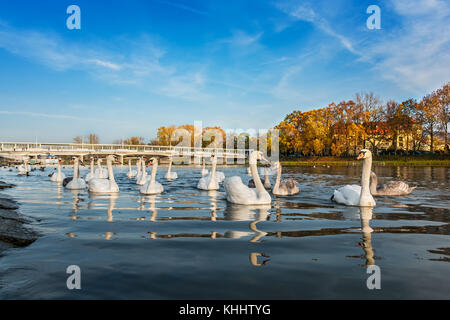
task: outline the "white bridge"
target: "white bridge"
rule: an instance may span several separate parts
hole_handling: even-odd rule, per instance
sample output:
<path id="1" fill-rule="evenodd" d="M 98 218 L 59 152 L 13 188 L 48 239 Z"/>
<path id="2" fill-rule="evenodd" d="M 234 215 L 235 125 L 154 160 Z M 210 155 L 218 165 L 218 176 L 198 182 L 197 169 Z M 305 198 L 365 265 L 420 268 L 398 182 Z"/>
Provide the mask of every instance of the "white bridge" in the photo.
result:
<path id="1" fill-rule="evenodd" d="M 123 164 L 123 157 L 150 156 L 170 156 L 188 158 L 193 157 L 197 159 L 214 155 L 220 158 L 235 159 L 240 159 L 245 160 L 251 150 L 249 149 L 232 149 L 210 148 L 204 148 L 173 146 L 132 145 L 112 144 L 82 144 L 60 143 L 42 143 L 12 142 L 0 142 L 0 158 L 21 161 L 25 158 L 32 157 L 63 156 L 77 156 L 81 157 L 90 156 L 104 156 L 112 154 L 119 156 Z"/>

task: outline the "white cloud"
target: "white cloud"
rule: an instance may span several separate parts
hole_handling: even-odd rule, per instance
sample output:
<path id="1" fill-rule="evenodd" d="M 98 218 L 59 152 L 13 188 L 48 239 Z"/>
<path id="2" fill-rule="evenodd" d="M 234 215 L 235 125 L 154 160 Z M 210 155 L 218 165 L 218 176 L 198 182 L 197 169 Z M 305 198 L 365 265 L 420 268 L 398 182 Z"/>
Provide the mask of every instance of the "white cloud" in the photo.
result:
<path id="1" fill-rule="evenodd" d="M 294 18 L 298 20 L 309 22 L 322 31 L 326 34 L 332 37 L 337 39 L 341 44 L 344 47 L 349 51 L 357 55 L 361 55 L 354 47 L 350 39 L 339 33 L 334 30 L 330 25 L 327 20 L 322 17 L 307 4 L 302 3 L 302 4 L 281 3 L 276 5 L 279 9 Z"/>
<path id="2" fill-rule="evenodd" d="M 178 71 L 174 65 L 161 64 L 161 60 L 167 52 L 154 44 L 148 36 L 142 36 L 136 39 L 121 39 L 117 42 L 127 48 L 115 51 L 98 47 L 90 46 L 86 43 L 69 43 L 57 35 L 27 30 L 23 31 L 6 26 L 0 25 L 0 48 L 59 72 L 74 70 L 81 70 L 90 74 L 96 79 L 114 85 L 127 85 L 136 86 L 147 91 L 175 98 L 192 101 L 197 96 L 204 99 L 207 95 L 201 92 L 204 82 L 198 71 L 198 66 L 193 66 L 191 71 L 188 65 L 183 64 L 183 71 Z"/>
<path id="3" fill-rule="evenodd" d="M 325 33 L 337 39 L 343 47 L 357 56 L 356 62 L 366 62 L 372 65 L 376 81 L 388 80 L 394 83 L 400 88 L 412 94 L 424 93 L 434 89 L 449 81 L 450 69 L 450 31 L 448 27 L 450 20 L 450 3 L 440 0 L 388 0 L 385 4 L 381 6 L 382 30 L 368 30 L 363 27 L 359 29 L 348 29 L 343 25 L 346 21 L 334 20 L 332 26 L 319 11 L 315 11 L 308 2 L 288 2 L 275 4 L 278 9 L 299 20 L 309 22 Z M 395 24 L 383 28 L 383 19 L 392 15 L 392 10 L 396 15 Z"/>
<path id="4" fill-rule="evenodd" d="M 100 66 L 108 68 L 114 70 L 120 70 L 122 67 L 114 63 L 97 59 L 92 59 L 91 61 L 96 64 Z"/>
<path id="5" fill-rule="evenodd" d="M 435 0 L 407 0 L 397 0 L 391 2 L 395 11 L 401 18 L 400 28 L 388 29 L 368 43 L 363 49 L 364 53 L 364 59 L 373 63 L 375 69 L 382 78 L 390 80 L 403 89 L 412 93 L 427 92 L 435 89 L 449 80 L 450 70 L 450 29 L 448 28 L 450 8 L 450 4 Z"/>

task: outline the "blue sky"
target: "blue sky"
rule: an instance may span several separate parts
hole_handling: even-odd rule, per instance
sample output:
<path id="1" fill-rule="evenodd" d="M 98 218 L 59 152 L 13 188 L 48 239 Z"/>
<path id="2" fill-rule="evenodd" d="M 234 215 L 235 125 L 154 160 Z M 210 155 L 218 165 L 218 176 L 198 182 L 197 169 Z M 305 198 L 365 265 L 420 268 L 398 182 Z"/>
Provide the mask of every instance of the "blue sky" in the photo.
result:
<path id="1" fill-rule="evenodd" d="M 201 0 L 57 1 L 0 0 L 0 140 L 63 142 L 71 142 L 72 137 L 96 132 L 104 144 L 134 135 L 154 138 L 160 125 L 191 124 L 197 120 L 203 121 L 203 126 L 218 125 L 224 128 L 260 129 L 273 127 L 294 109 L 307 110 L 352 98 L 358 92 L 373 92 L 383 100 L 419 98 L 450 80 L 450 3 L 443 0 L 391 0 L 379 1 L 343 0 L 325 1 Z M 71 3 L 81 7 L 81 30 L 67 30 L 66 25 L 66 9 Z M 381 7 L 381 30 L 368 30 L 366 8 L 373 3 Z"/>

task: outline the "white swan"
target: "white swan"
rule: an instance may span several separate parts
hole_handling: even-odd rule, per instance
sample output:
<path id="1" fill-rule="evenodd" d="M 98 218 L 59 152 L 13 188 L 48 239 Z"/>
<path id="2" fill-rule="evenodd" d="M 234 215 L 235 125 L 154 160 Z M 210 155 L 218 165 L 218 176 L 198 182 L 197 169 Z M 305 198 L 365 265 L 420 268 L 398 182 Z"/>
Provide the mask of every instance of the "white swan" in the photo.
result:
<path id="1" fill-rule="evenodd" d="M 217 190 L 220 188 L 219 183 L 216 178 L 216 167 L 217 161 L 216 157 L 213 155 L 211 156 L 212 166 L 211 173 L 208 175 L 200 179 L 197 185 L 197 188 L 203 190 Z"/>
<path id="2" fill-rule="evenodd" d="M 372 195 L 398 196 L 410 194 L 413 190 L 418 187 L 409 187 L 409 185 L 402 181 L 390 181 L 380 186 L 377 186 L 378 181 L 375 173 L 371 171 L 371 179 L 370 190 Z"/>
<path id="3" fill-rule="evenodd" d="M 366 149 L 362 149 L 358 155 L 357 160 L 363 159 L 362 175 L 361 180 L 361 186 L 357 185 L 347 185 L 336 190 L 335 190 L 333 195 L 331 199 L 336 202 L 342 204 L 353 206 L 363 206 L 372 207 L 376 205 L 376 203 L 372 196 L 370 192 L 370 177 L 372 162 L 372 153 Z"/>
<path id="4" fill-rule="evenodd" d="M 114 155 L 110 155 L 106 158 L 107 160 L 108 179 L 97 178 L 91 179 L 89 183 L 89 189 L 88 187 L 89 192 L 96 193 L 117 193 L 119 192 L 119 188 L 116 182 L 115 181 L 114 174 L 112 166 L 112 164 L 115 159 Z"/>
<path id="5" fill-rule="evenodd" d="M 300 191 L 299 189 L 296 181 L 292 179 L 285 179 L 281 180 L 282 169 L 282 165 L 279 161 L 275 161 L 275 165 L 277 169 L 277 175 L 275 184 L 273 188 L 272 192 L 274 195 L 285 196 L 298 194 Z"/>
<path id="6" fill-rule="evenodd" d="M 139 158 L 136 163 L 137 171 L 136 177 L 136 181 L 139 181 L 140 180 L 142 176 L 141 163 L 142 159 L 140 158 Z"/>
<path id="7" fill-rule="evenodd" d="M 271 183 L 269 178 L 268 175 L 268 168 L 266 167 L 264 167 L 264 173 L 265 179 L 263 184 L 265 188 L 269 190 L 272 189 Z M 251 188 L 255 188 L 255 184 L 253 179 L 250 179 L 248 183 L 248 187 Z"/>
<path id="8" fill-rule="evenodd" d="M 90 165 L 90 172 L 86 175 L 85 180 L 87 182 L 88 182 L 92 179 L 96 177 L 95 175 L 94 164 L 94 158 L 91 158 Z"/>
<path id="9" fill-rule="evenodd" d="M 266 191 L 259 177 L 257 167 L 257 160 L 263 160 L 267 161 L 263 156 L 262 152 L 258 151 L 253 151 L 250 155 L 249 160 L 250 168 L 256 188 L 254 189 L 249 188 L 242 183 L 242 179 L 238 176 L 235 176 L 225 180 L 224 186 L 225 188 L 227 200 L 232 203 L 239 204 L 249 205 L 260 204 L 271 204 L 271 198 L 270 194 Z"/>
<path id="10" fill-rule="evenodd" d="M 131 159 L 129 159 L 128 162 L 129 170 L 127 174 L 127 177 L 131 179 L 132 178 L 137 176 L 138 172 L 136 170 L 132 170 L 131 163 Z"/>
<path id="11" fill-rule="evenodd" d="M 178 176 L 176 172 L 171 172 L 172 164 L 172 156 L 170 156 L 169 159 L 169 163 L 168 170 L 165 176 L 166 179 L 169 180 L 173 180 L 178 178 Z"/>
<path id="12" fill-rule="evenodd" d="M 25 159 L 23 165 L 20 165 L 18 168 L 18 175 L 28 175 L 30 171 L 30 167 L 28 165 L 28 161 L 26 160 Z"/>
<path id="13" fill-rule="evenodd" d="M 223 182 L 225 179 L 225 175 L 224 173 L 220 171 L 216 171 L 215 175 L 216 177 L 216 181 L 219 183 Z"/>
<path id="14" fill-rule="evenodd" d="M 61 172 L 61 168 L 60 161 L 59 159 L 57 166 L 57 172 L 54 173 L 51 177 L 51 181 L 54 182 L 63 182 L 63 181 L 66 177 L 64 173 Z"/>
<path id="15" fill-rule="evenodd" d="M 97 165 L 98 167 L 95 171 L 95 177 L 100 179 L 104 179 L 108 178 L 108 174 L 107 170 L 104 169 L 101 165 L 102 159 L 99 158 L 97 161 Z"/>
<path id="16" fill-rule="evenodd" d="M 201 173 L 202 177 L 203 176 L 207 175 L 209 173 L 208 169 L 205 168 L 205 160 L 203 157 L 203 165 Z"/>
<path id="17" fill-rule="evenodd" d="M 67 183 L 65 187 L 68 189 L 73 190 L 83 189 L 86 188 L 86 184 L 84 180 L 83 179 L 79 177 L 79 160 L 80 159 L 76 158 L 74 160 L 74 171 L 72 179 Z"/>
<path id="18" fill-rule="evenodd" d="M 142 171 L 140 176 L 139 179 L 136 180 L 136 184 L 141 186 L 145 184 L 147 182 L 148 178 L 147 172 L 146 169 L 146 164 L 144 159 L 141 159 L 140 163 L 141 165 L 141 171 Z"/>
<path id="19" fill-rule="evenodd" d="M 151 158 L 150 160 L 150 164 L 152 164 L 152 170 L 150 178 L 147 181 L 140 189 L 140 193 L 149 195 L 162 193 L 164 190 L 163 186 L 158 182 L 156 180 L 156 175 L 158 164 L 158 162 L 156 158 Z"/>

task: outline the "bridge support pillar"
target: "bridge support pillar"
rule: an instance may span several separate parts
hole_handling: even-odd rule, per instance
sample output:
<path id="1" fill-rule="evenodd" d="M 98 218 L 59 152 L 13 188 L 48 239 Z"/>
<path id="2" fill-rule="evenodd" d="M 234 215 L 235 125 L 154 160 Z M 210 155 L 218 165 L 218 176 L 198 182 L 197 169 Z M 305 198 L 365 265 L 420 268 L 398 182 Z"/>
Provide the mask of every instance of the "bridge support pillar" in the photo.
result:
<path id="1" fill-rule="evenodd" d="M 119 160 L 122 166 L 124 163 L 124 157 L 125 156 L 121 155 L 119 156 Z"/>

